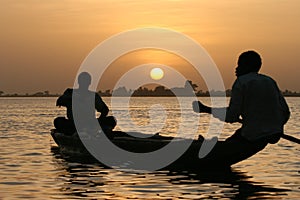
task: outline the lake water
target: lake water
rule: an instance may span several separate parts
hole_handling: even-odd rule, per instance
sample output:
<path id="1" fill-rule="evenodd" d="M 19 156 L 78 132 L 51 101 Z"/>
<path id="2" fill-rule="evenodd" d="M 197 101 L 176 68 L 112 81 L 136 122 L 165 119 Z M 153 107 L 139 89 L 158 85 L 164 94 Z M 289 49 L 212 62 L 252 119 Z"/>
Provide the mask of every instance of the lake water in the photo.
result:
<path id="1" fill-rule="evenodd" d="M 56 98 L 0 98 L 0 199 L 220 199 L 300 199 L 300 172 L 299 145 L 282 139 L 276 144 L 267 146 L 263 151 L 248 159 L 233 166 L 230 171 L 222 172 L 191 172 L 187 171 L 179 172 L 161 171 L 155 172 L 133 173 L 119 171 L 115 169 L 108 169 L 99 164 L 85 164 L 71 161 L 62 157 L 49 133 L 53 127 L 52 122 L 55 117 L 65 115 L 65 109 L 55 107 Z M 130 102 L 130 115 L 135 125 L 143 125 L 140 130 L 151 132 L 158 131 L 166 135 L 173 135 L 176 131 L 180 122 L 180 112 L 190 112 L 189 108 L 180 110 L 175 98 L 133 98 Z M 300 98 L 287 98 L 292 115 L 285 129 L 287 134 L 300 138 Z M 147 125 L 151 123 L 149 116 L 156 117 L 148 113 L 149 107 L 155 104 L 160 104 L 165 107 L 165 123 L 159 124 L 153 128 Z M 118 117 L 119 128 L 128 130 L 133 129 L 122 119 L 129 115 L 125 112 L 127 108 L 120 101 L 114 112 Z M 200 125 L 197 134 L 206 134 L 208 127 L 209 116 L 203 115 L 199 119 Z M 238 128 L 238 124 L 226 124 L 220 138 L 224 139 Z M 205 102 L 209 102 L 209 98 L 200 98 Z M 110 103 L 110 98 L 104 98 L 105 102 Z M 186 133 L 192 132 L 187 125 Z"/>

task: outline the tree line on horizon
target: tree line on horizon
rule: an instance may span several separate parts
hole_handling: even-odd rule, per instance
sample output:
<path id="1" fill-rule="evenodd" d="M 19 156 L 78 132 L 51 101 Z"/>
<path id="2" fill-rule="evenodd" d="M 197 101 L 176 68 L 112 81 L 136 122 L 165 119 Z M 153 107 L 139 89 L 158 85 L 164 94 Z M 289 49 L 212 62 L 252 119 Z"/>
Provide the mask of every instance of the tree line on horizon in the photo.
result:
<path id="1" fill-rule="evenodd" d="M 224 96 L 224 94 L 229 97 L 231 94 L 231 89 L 227 89 L 226 91 L 217 91 L 213 90 L 209 91 L 197 90 L 198 86 L 188 79 L 183 87 L 176 87 L 169 89 L 164 87 L 160 85 L 155 87 L 154 89 L 150 89 L 146 87 L 139 87 L 138 89 L 134 90 L 129 89 L 129 90 L 125 87 L 120 87 L 114 90 L 107 90 L 103 91 L 99 90 L 98 92 L 100 96 L 107 97 L 114 96 L 118 96 L 123 97 L 121 96 L 145 97 L 150 96 L 148 97 L 155 96 L 169 97 L 180 96 L 196 96 L 200 97 L 219 96 Z M 6 95 L 4 91 L 0 91 L 0 97 L 56 97 L 62 94 L 51 94 L 47 89 L 46 91 L 33 93 L 34 94 L 16 94 L 18 93 L 11 94 L 7 94 Z M 298 92 L 287 90 L 282 91 L 283 96 L 292 97 L 300 97 L 300 92 Z"/>

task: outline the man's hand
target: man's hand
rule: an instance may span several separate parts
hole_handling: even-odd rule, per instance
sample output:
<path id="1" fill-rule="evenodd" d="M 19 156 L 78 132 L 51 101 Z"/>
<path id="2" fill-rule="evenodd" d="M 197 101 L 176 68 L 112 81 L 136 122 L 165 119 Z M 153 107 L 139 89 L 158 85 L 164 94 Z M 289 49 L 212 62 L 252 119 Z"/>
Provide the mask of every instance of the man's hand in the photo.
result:
<path id="1" fill-rule="evenodd" d="M 199 101 L 194 101 L 192 104 L 194 112 L 201 113 L 207 113 L 211 114 L 211 107 L 206 106 Z"/>

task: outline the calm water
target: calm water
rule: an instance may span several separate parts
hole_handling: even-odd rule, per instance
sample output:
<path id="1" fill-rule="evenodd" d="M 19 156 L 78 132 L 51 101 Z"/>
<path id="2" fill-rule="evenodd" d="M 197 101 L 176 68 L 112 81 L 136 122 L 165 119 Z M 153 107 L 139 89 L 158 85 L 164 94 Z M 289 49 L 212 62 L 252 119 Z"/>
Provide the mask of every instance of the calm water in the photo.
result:
<path id="1" fill-rule="evenodd" d="M 65 159 L 60 155 L 56 146 L 49 134 L 49 130 L 53 128 L 52 121 L 56 116 L 66 114 L 64 109 L 55 107 L 55 98 L 0 98 L 0 139 L 1 143 L 0 150 L 0 199 L 100 199 L 215 199 L 219 198 L 228 199 L 300 199 L 300 172 L 299 145 L 282 139 L 278 144 L 268 146 L 261 152 L 249 159 L 233 166 L 231 171 L 223 172 L 173 172 L 165 171 L 142 173 L 127 173 L 112 169 L 107 169 L 98 164 L 82 164 Z M 160 130 L 164 134 L 172 135 L 177 131 L 180 118 L 180 111 L 175 98 L 134 98 L 130 103 L 130 115 L 136 125 L 144 125 L 141 130 L 148 132 Z M 300 98 L 287 98 L 292 114 L 291 118 L 286 127 L 286 133 L 300 138 Z M 150 122 L 148 111 L 149 107 L 158 103 L 165 107 L 167 125 L 159 124 L 153 130 L 148 126 Z M 125 108 L 120 101 L 114 112 L 121 117 L 118 122 L 123 129 L 131 129 L 122 118 L 127 116 Z M 200 117 L 201 126 L 197 133 L 205 134 L 207 132 L 209 116 Z M 236 129 L 239 125 L 226 125 L 220 138 L 225 138 Z M 191 112 L 188 108 L 182 112 Z M 208 98 L 201 98 L 208 102 Z M 104 98 L 107 103 L 110 99 Z"/>

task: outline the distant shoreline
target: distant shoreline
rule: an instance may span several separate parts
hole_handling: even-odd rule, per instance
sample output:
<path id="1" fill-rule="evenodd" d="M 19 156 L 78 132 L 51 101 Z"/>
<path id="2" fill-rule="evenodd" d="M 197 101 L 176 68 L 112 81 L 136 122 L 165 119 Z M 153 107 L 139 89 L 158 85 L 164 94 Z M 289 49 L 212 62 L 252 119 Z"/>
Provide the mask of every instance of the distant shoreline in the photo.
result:
<path id="1" fill-rule="evenodd" d="M 34 97 L 59 97 L 60 95 L 61 94 L 45 95 L 18 95 L 14 94 L 12 95 L 1 95 L 0 98 L 5 98 L 10 97 L 14 98 L 15 97 Z M 174 95 L 131 95 L 131 97 L 177 97 Z M 300 94 L 298 93 L 296 94 L 283 94 L 284 97 L 300 97 Z M 198 97 L 211 97 L 209 96 L 216 97 L 222 97 L 222 95 L 195 95 Z M 130 97 L 130 95 L 117 95 L 114 97 Z M 179 95 L 177 96 L 184 97 L 193 97 L 193 95 Z M 113 95 L 101 95 L 100 93 L 101 97 L 110 97 Z M 230 97 L 230 95 L 226 95 L 226 97 Z"/>
<path id="2" fill-rule="evenodd" d="M 140 87 L 135 90 L 129 89 L 123 86 L 113 90 L 107 90 L 103 91 L 99 90 L 98 94 L 103 97 L 109 97 L 113 96 L 118 97 L 131 97 L 129 96 L 136 97 L 173 97 L 177 96 L 184 97 L 191 97 L 195 96 L 200 97 L 211 97 L 209 96 L 217 97 L 221 97 L 225 95 L 230 98 L 231 94 L 231 89 L 226 89 L 225 91 L 211 90 L 209 91 L 197 90 L 198 86 L 188 79 L 183 87 L 175 87 L 170 89 L 163 86 L 159 85 L 153 89 L 150 89 L 146 87 Z M 58 97 L 63 94 L 51 94 L 49 90 L 41 91 L 31 94 L 28 93 L 24 94 L 17 94 L 19 93 L 10 94 L 0 90 L 0 97 Z M 286 90 L 280 92 L 286 97 L 300 97 L 300 92 L 291 91 L 286 89 Z"/>

